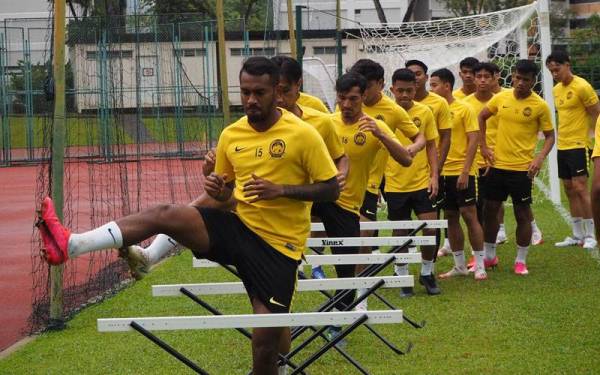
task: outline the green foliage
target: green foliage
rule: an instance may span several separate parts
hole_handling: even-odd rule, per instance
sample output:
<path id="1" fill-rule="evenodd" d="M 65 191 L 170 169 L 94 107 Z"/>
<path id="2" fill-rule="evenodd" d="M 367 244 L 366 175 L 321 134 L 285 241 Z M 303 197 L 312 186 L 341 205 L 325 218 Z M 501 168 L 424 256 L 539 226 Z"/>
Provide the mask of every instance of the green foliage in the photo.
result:
<path id="1" fill-rule="evenodd" d="M 573 69 L 575 73 L 584 77 L 596 88 L 600 88 L 600 15 L 594 13 L 587 21 L 587 27 L 575 29 L 571 31 L 572 42 L 569 45 L 569 51 L 573 65 Z"/>
<path id="2" fill-rule="evenodd" d="M 457 16 L 467 16 L 513 8 L 531 3 L 531 0 L 442 0 L 442 2 L 446 8 L 448 10 Z"/>

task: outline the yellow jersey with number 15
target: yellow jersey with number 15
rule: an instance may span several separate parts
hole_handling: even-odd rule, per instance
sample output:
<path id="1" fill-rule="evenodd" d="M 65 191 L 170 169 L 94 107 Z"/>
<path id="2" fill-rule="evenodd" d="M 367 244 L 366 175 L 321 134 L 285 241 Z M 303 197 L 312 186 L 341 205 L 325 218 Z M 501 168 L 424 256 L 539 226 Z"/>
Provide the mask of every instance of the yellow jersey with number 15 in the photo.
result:
<path id="1" fill-rule="evenodd" d="M 281 118 L 269 129 L 263 132 L 258 132 L 250 125 L 246 116 L 225 128 L 220 136 L 217 147 L 215 173 L 227 176 L 227 182 L 235 181 L 234 197 L 238 201 L 236 213 L 245 225 L 274 248 L 292 259 L 299 260 L 305 248 L 305 243 L 310 231 L 310 202 L 286 198 L 280 198 L 249 203 L 254 197 L 244 198 L 243 185 L 252 179 L 252 174 L 276 184 L 299 185 L 328 180 L 336 176 L 337 170 L 320 135 L 312 126 L 304 122 L 291 113 L 279 108 Z"/>

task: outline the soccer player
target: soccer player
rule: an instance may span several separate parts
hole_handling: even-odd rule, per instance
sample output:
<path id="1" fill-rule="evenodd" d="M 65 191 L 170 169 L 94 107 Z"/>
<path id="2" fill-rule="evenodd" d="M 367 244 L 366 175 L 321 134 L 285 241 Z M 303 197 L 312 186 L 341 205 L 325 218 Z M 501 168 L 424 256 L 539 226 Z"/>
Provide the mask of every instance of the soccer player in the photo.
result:
<path id="1" fill-rule="evenodd" d="M 364 198 L 371 168 L 381 150 L 389 154 L 396 162 L 405 167 L 409 167 L 413 159 L 407 148 L 403 147 L 394 134 L 386 124 L 365 114 L 363 102 L 366 96 L 367 81 L 362 75 L 350 72 L 343 75 L 336 81 L 337 103 L 340 110 L 332 115 L 335 126 L 336 132 L 342 143 L 351 165 L 346 180 L 345 188 L 341 191 L 339 199 L 335 202 L 321 202 L 313 204 L 313 213 L 322 219 L 328 236 L 333 237 L 360 237 L 360 208 Z M 355 273 L 355 265 L 336 265 L 335 269 L 338 277 L 353 277 Z M 355 254 L 359 252 L 358 248 L 345 247 L 341 248 L 331 247 L 332 253 Z M 355 294 L 351 294 L 341 302 L 346 305 L 352 303 Z"/>
<path id="2" fill-rule="evenodd" d="M 126 246 L 139 242 L 157 233 L 164 233 L 191 250 L 195 256 L 235 266 L 239 272 L 248 292 L 255 314 L 289 312 L 296 283 L 297 265 L 303 252 L 309 228 L 309 201 L 335 201 L 340 194 L 336 176 L 337 172 L 323 141 L 314 128 L 306 124 L 290 113 L 276 107 L 279 73 L 277 66 L 265 57 L 251 57 L 244 64 L 240 72 L 241 99 L 246 115 L 223 130 L 218 143 L 215 171 L 206 179 L 205 188 L 210 197 L 225 202 L 233 193 L 238 202 L 236 213 L 208 208 L 198 208 L 187 205 L 160 205 L 109 223 L 85 233 L 72 233 L 61 225 L 55 214 L 51 200 L 47 197 L 42 204 L 40 232 L 42 236 L 46 258 L 50 264 L 61 264 L 67 260 L 89 252 Z M 290 343 L 289 328 L 256 328 L 252 336 L 254 374 L 277 374 L 277 354 L 288 352 Z"/>
<path id="3" fill-rule="evenodd" d="M 526 260 L 532 233 L 531 220 L 532 182 L 539 172 L 544 160 L 553 146 L 555 138 L 548 105 L 543 99 L 532 91 L 539 70 L 534 62 L 527 60 L 520 60 L 516 63 L 512 77 L 513 90 L 497 93 L 479 114 L 478 119 L 481 130 L 481 146 L 482 154 L 491 167 L 488 176 L 486 194 L 486 204 L 484 212 L 484 242 L 486 263 L 498 263 L 496 252 L 496 238 L 498 230 L 498 214 L 501 204 L 510 195 L 512 200 L 514 213 L 517 224 L 516 232 L 517 256 L 514 265 L 514 272 L 518 275 L 528 275 Z M 488 147 L 486 139 L 487 120 L 494 115 L 497 117 L 498 125 L 496 144 L 494 150 Z M 534 156 L 538 134 L 541 130 L 545 138 L 541 151 Z"/>
<path id="4" fill-rule="evenodd" d="M 569 202 L 572 224 L 572 236 L 568 236 L 562 241 L 555 243 L 557 247 L 580 245 L 587 249 L 594 249 L 597 244 L 592 216 L 590 196 L 587 185 L 588 177 L 588 135 L 590 126 L 595 125 L 600 109 L 598 97 L 591 85 L 584 79 L 572 73 L 570 59 L 567 53 L 562 51 L 555 51 L 546 58 L 546 65 L 557 83 L 553 90 L 555 105 L 558 115 L 557 138 L 557 157 L 559 177 L 562 181 Z"/>
<path id="5" fill-rule="evenodd" d="M 443 98 L 433 92 L 427 91 L 427 82 L 429 78 L 427 74 L 428 68 L 426 64 L 419 60 L 408 60 L 404 66 L 415 73 L 417 89 L 416 90 L 415 101 L 426 105 L 432 110 L 439 135 L 439 140 L 437 145 L 438 157 L 438 172 L 442 169 L 447 156 L 451 141 L 451 132 L 452 122 L 450 116 L 450 109 L 447 101 Z M 444 244 L 437 253 L 437 256 L 443 256 L 451 254 L 450 245 L 446 229 Z M 444 193 L 438 182 L 438 189 L 437 200 L 434 205 L 440 210 L 444 199 Z"/>
<path id="6" fill-rule="evenodd" d="M 321 99 L 315 96 L 302 92 L 298 92 L 297 103 L 303 106 L 312 108 L 326 114 L 330 113 L 328 108 Z M 302 83 L 300 80 L 299 86 L 302 87 Z"/>
<path id="7" fill-rule="evenodd" d="M 452 96 L 452 91 L 455 80 L 453 74 L 446 68 L 435 71 L 431 76 L 430 81 L 431 90 L 446 99 L 450 106 L 452 122 L 452 140 L 447 159 L 441 172 L 443 187 L 445 193 L 444 208 L 444 214 L 448 222 L 448 233 L 455 265 L 450 271 L 440 275 L 440 279 L 468 275 L 465 257 L 463 250 L 464 244 L 464 235 L 460 223 L 461 216 L 466 225 L 470 242 L 475 260 L 474 278 L 479 281 L 487 279 L 484 263 L 483 242 L 483 232 L 477 217 L 476 202 L 477 198 L 476 187 L 476 167 L 474 162 L 479 142 L 479 128 L 474 111 L 470 106 Z"/>
<path id="8" fill-rule="evenodd" d="M 594 163 L 594 175 L 592 185 L 591 199 L 592 203 L 592 208 L 595 226 L 596 238 L 600 238 L 600 157 L 600 115 L 596 121 L 595 132 L 595 142 L 593 151 L 592 155 L 592 159 Z"/>
<path id="9" fill-rule="evenodd" d="M 476 84 L 474 80 L 474 73 L 473 69 L 479 62 L 476 58 L 472 57 L 468 57 L 460 61 L 459 66 L 459 75 L 463 83 L 463 86 L 453 91 L 453 96 L 458 99 L 464 99 L 465 97 L 474 93 L 476 89 Z"/>
<path id="10" fill-rule="evenodd" d="M 395 103 L 396 102 L 382 92 L 384 85 L 384 68 L 378 63 L 369 59 L 359 59 L 352 67 L 350 71 L 361 75 L 367 79 L 367 86 L 365 91 L 362 111 L 368 116 L 383 121 L 394 133 L 399 131 L 413 142 L 406 147 L 412 157 L 425 146 L 425 140 L 404 109 Z M 380 188 L 382 184 L 384 172 L 388 157 L 388 153 L 383 148 L 371 166 L 367 188 L 360 211 L 362 219 L 368 221 L 377 221 L 377 206 Z M 374 231 L 362 231 L 360 236 L 367 237 L 375 235 Z M 372 252 L 372 247 L 361 247 L 361 253 L 368 253 Z M 356 272 L 361 272 L 364 266 L 358 264 Z"/>
<path id="11" fill-rule="evenodd" d="M 416 76 L 410 69 L 397 69 L 392 76 L 392 85 L 390 89 L 394 95 L 397 103 L 405 109 L 414 123 L 425 137 L 426 141 L 426 151 L 420 151 L 415 155 L 412 165 L 408 168 L 403 168 L 390 159 L 385 171 L 385 195 L 388 206 L 388 220 L 410 220 L 413 211 L 419 220 L 434 220 L 438 218 L 437 210 L 434 206 L 437 199 L 438 183 L 438 158 L 436 145 L 438 134 L 432 111 L 425 105 L 414 101 L 416 90 Z M 425 288 L 429 295 L 436 295 L 441 293 L 434 276 L 434 261 L 436 246 L 422 246 L 422 263 L 419 281 Z M 408 264 L 403 264 L 396 267 L 395 272 L 399 275 L 408 275 Z M 412 287 L 404 287 L 401 291 L 401 297 L 409 297 L 415 294 Z M 423 235 L 436 236 L 436 230 L 424 228 Z M 397 136 L 401 142 L 410 142 L 398 131 Z M 396 236 L 405 235 L 407 231 L 393 230 Z"/>

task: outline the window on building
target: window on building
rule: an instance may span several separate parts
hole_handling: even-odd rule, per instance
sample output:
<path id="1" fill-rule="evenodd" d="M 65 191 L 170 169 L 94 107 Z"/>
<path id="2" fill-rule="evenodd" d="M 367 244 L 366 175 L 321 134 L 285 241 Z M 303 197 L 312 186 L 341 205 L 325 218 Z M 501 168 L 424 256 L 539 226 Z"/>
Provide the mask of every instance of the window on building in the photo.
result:
<path id="1" fill-rule="evenodd" d="M 316 47 L 313 47 L 313 54 L 316 55 L 333 55 L 337 54 L 337 48 L 334 46 L 320 46 Z M 346 46 L 342 46 L 342 54 L 346 54 Z"/>
<path id="2" fill-rule="evenodd" d="M 174 54 L 176 53 L 181 57 L 193 57 L 206 56 L 206 49 L 204 48 L 184 48 L 180 49 L 174 50 Z"/>
<path id="3" fill-rule="evenodd" d="M 106 51 L 106 55 L 105 56 L 109 59 L 116 59 L 120 58 L 127 59 L 132 58 L 133 54 L 134 53 L 130 50 L 121 50 L 117 51 Z M 86 54 L 86 59 L 89 60 L 96 60 L 98 56 L 99 51 L 87 51 Z"/>
<path id="4" fill-rule="evenodd" d="M 276 55 L 274 47 L 268 47 L 266 48 L 231 48 L 230 51 L 232 56 L 272 56 Z"/>

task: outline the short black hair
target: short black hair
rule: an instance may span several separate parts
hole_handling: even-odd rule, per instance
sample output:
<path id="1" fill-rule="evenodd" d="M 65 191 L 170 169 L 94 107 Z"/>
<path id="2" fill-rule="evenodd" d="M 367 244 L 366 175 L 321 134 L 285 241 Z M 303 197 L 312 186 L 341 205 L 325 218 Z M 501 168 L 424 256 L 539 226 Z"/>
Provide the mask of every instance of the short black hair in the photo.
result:
<path id="1" fill-rule="evenodd" d="M 474 68 L 479 62 L 479 60 L 473 57 L 467 57 L 459 62 L 459 69 L 461 70 L 464 68 L 474 69 Z"/>
<path id="2" fill-rule="evenodd" d="M 520 59 L 522 60 L 518 60 L 514 67 L 514 71 L 524 75 L 531 74 L 535 77 L 539 73 L 539 69 L 536 63 L 530 60 L 524 59 Z"/>
<path id="3" fill-rule="evenodd" d="M 552 62 L 554 62 L 560 64 L 570 63 L 570 58 L 567 52 L 560 50 L 551 53 L 546 59 L 546 65 Z"/>
<path id="4" fill-rule="evenodd" d="M 414 73 L 410 69 L 404 68 L 400 68 L 402 69 L 398 69 L 393 73 L 392 78 L 392 84 L 396 82 L 397 81 L 409 82 L 414 83 L 416 82 L 416 77 Z"/>
<path id="5" fill-rule="evenodd" d="M 453 88 L 455 83 L 455 79 L 454 75 L 450 70 L 446 68 L 442 68 L 435 71 L 431 74 L 431 77 L 438 77 L 442 82 L 451 84 L 450 85 L 452 89 Z"/>
<path id="6" fill-rule="evenodd" d="M 407 68 L 411 66 L 416 65 L 422 68 L 425 74 L 426 73 L 428 72 L 428 66 L 423 62 L 419 60 L 413 59 L 405 62 L 405 67 Z"/>
<path id="7" fill-rule="evenodd" d="M 370 59 L 360 59 L 350 68 L 350 72 L 356 73 L 362 75 L 368 81 L 378 81 L 384 79 L 384 68 L 378 63 Z"/>
<path id="8" fill-rule="evenodd" d="M 473 72 L 476 73 L 480 71 L 486 71 L 493 75 L 498 72 L 499 72 L 499 68 L 494 64 L 489 62 L 480 62 L 473 68 Z"/>
<path id="9" fill-rule="evenodd" d="M 299 81 L 302 77 L 302 68 L 298 61 L 291 57 L 287 56 L 278 55 L 278 56 L 271 57 L 271 61 L 276 64 L 279 68 L 280 72 L 280 76 L 285 78 L 289 82 L 295 83 Z"/>
<path id="10" fill-rule="evenodd" d="M 353 72 L 348 72 L 339 77 L 336 82 L 335 88 L 337 93 L 344 93 L 350 91 L 354 87 L 358 87 L 362 95 L 365 92 L 367 84 L 367 79 L 363 75 Z"/>
<path id="11" fill-rule="evenodd" d="M 257 56 L 248 58 L 244 63 L 240 71 L 239 77 L 241 78 L 242 73 L 245 72 L 253 76 L 261 76 L 265 74 L 269 76 L 273 85 L 277 85 L 279 81 L 280 71 L 278 66 L 268 58 L 260 56 Z"/>

